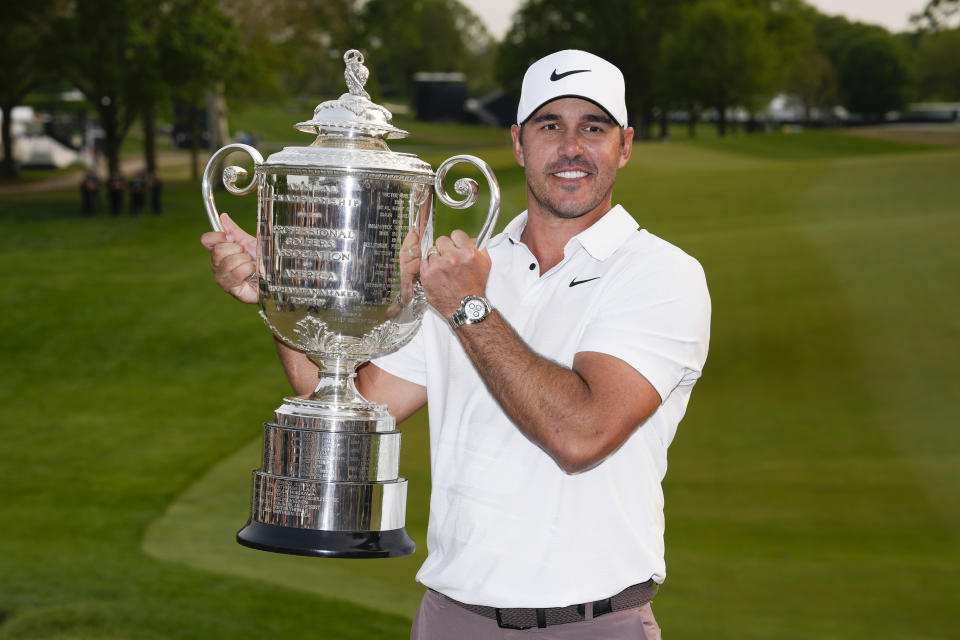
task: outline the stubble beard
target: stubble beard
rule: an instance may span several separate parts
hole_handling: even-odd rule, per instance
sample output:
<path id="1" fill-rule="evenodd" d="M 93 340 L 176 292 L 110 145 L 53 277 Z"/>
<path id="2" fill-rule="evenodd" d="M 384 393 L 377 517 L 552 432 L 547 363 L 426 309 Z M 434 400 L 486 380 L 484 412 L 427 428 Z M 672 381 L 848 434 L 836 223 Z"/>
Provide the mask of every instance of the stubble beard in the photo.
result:
<path id="1" fill-rule="evenodd" d="M 583 216 L 595 210 L 603 201 L 611 196 L 613 187 L 613 182 L 605 189 L 598 193 L 594 193 L 588 202 L 582 205 L 571 203 L 565 205 L 557 201 L 546 194 L 539 191 L 539 185 L 528 179 L 527 184 L 528 191 L 540 209 L 559 219 L 575 219 Z M 561 170 L 565 167 L 547 167 L 546 175 Z"/>

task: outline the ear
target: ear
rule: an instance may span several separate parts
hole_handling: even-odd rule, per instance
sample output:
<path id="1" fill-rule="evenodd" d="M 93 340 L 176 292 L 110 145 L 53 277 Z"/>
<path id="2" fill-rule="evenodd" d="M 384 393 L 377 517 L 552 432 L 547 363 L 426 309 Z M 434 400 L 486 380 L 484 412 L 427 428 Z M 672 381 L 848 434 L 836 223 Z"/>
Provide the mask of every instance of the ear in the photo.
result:
<path id="1" fill-rule="evenodd" d="M 632 151 L 632 145 L 634 133 L 634 129 L 632 127 L 628 127 L 623 130 L 624 139 L 624 143 L 621 148 L 618 164 L 618 168 L 623 168 L 629 161 Z"/>
<path id="2" fill-rule="evenodd" d="M 521 167 L 525 166 L 524 161 L 523 147 L 520 138 L 520 134 L 521 130 L 519 125 L 511 125 L 511 134 L 513 150 L 514 155 L 517 162 Z"/>

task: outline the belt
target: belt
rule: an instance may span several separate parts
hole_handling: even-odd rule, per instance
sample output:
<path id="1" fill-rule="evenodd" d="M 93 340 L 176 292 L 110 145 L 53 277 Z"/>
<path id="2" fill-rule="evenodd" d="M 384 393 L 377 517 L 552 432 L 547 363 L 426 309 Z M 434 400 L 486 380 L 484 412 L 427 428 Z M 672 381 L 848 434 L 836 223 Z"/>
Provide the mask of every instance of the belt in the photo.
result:
<path id="1" fill-rule="evenodd" d="M 589 603 L 577 604 L 562 607 L 540 608 L 498 608 L 486 606 L 466 604 L 440 594 L 449 601 L 467 610 L 485 617 L 495 620 L 500 628 L 521 630 L 533 628 L 539 628 L 582 621 L 587 619 L 587 607 L 591 608 L 592 619 L 608 613 L 634 608 L 651 601 L 656 593 L 659 585 L 653 579 L 628 587 L 616 595 Z"/>

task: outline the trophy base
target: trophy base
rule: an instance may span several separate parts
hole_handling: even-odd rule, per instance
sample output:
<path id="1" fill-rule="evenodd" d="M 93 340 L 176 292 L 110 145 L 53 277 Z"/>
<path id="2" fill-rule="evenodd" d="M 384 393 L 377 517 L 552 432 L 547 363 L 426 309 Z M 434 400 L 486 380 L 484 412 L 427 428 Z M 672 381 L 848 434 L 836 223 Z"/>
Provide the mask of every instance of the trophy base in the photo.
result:
<path id="1" fill-rule="evenodd" d="M 296 555 L 336 558 L 377 558 L 400 557 L 412 554 L 415 550 L 415 544 L 404 528 L 381 531 L 361 531 L 361 532 L 302 529 L 272 525 L 249 520 L 237 534 L 237 542 L 242 545 L 260 550 Z"/>

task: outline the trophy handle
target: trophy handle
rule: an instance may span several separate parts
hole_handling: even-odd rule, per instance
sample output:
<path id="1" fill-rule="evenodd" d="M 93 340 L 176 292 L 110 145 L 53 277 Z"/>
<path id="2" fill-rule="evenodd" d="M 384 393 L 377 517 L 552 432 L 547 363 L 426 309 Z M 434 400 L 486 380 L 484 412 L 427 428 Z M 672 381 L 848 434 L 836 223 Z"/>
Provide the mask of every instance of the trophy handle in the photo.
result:
<path id="1" fill-rule="evenodd" d="M 256 165 L 263 163 L 263 158 L 257 150 L 249 145 L 237 143 L 224 146 L 212 155 L 206 166 L 202 180 L 202 192 L 205 208 L 211 225 L 214 231 L 223 231 L 219 216 L 219 212 L 215 204 L 213 192 L 213 174 L 220 161 L 230 153 L 240 150 L 244 151 L 253 158 Z M 245 195 L 251 193 L 259 184 L 261 176 L 256 174 L 248 186 L 241 188 L 236 186 L 236 180 L 246 178 L 247 171 L 241 167 L 231 166 L 225 169 L 223 175 L 223 184 L 229 192 L 235 195 Z"/>
<path id="2" fill-rule="evenodd" d="M 472 155 L 456 155 L 443 162 L 437 170 L 435 180 L 435 189 L 438 197 L 443 204 L 454 209 L 464 209 L 471 206 L 476 202 L 479 190 L 477 182 L 468 178 L 461 178 L 455 182 L 454 189 L 456 193 L 466 197 L 462 200 L 456 200 L 450 197 L 446 192 L 443 185 L 448 170 L 457 163 L 466 162 L 472 164 L 479 169 L 487 180 L 491 192 L 489 210 L 485 221 L 477 237 L 476 244 L 478 249 L 482 250 L 490 236 L 497 220 L 500 208 L 501 200 L 500 188 L 496 178 L 490 166 L 482 160 Z"/>

